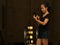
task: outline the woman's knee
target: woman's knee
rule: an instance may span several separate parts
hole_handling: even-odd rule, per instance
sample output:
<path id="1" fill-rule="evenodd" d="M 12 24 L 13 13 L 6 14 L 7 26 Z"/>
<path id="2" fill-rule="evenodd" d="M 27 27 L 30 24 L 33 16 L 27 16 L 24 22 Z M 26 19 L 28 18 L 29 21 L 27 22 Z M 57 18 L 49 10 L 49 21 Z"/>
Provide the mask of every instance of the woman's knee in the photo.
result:
<path id="1" fill-rule="evenodd" d="M 48 45 L 48 39 L 42 39 L 42 41 L 43 45 Z"/>
<path id="2" fill-rule="evenodd" d="M 37 39 L 36 45 L 41 45 L 41 39 Z"/>

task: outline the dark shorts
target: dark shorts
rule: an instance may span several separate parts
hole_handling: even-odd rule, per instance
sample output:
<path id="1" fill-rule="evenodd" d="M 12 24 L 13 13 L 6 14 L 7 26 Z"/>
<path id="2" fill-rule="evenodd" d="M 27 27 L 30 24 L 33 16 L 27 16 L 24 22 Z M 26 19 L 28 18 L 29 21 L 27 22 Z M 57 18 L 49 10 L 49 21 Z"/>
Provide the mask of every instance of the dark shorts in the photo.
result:
<path id="1" fill-rule="evenodd" d="M 49 32 L 47 31 L 38 31 L 38 38 L 48 38 Z"/>

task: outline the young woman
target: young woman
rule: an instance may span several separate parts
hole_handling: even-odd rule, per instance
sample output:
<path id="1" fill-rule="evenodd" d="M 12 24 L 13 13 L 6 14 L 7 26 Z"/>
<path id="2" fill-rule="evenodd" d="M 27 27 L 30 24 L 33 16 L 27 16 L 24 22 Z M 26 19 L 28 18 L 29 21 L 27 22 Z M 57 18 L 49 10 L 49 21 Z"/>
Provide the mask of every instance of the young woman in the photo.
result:
<path id="1" fill-rule="evenodd" d="M 33 18 L 34 18 L 37 23 L 38 21 L 39 26 L 37 27 L 39 28 L 38 32 L 38 36 L 37 40 L 36 45 L 40 45 L 43 44 L 44 45 L 48 45 L 48 33 L 49 35 L 48 29 L 49 31 L 48 27 L 50 19 L 49 17 L 50 17 L 49 7 L 48 3 L 45 3 L 45 2 L 41 4 L 40 7 L 42 12 L 42 16 L 37 15 L 36 17 L 34 14 Z"/>

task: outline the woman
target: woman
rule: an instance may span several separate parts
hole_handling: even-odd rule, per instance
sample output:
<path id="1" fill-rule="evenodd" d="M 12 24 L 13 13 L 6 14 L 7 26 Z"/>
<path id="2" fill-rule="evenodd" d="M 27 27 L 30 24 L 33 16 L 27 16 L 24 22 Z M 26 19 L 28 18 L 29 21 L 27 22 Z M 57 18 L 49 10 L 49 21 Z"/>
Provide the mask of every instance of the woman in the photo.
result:
<path id="1" fill-rule="evenodd" d="M 36 45 L 42 45 L 40 44 L 47 45 L 48 45 L 48 36 L 49 32 L 48 29 L 49 31 L 48 27 L 50 19 L 49 16 L 50 18 L 49 6 L 49 4 L 44 2 L 45 3 L 42 3 L 40 7 L 41 7 L 42 15 L 42 16 L 37 15 L 36 17 L 34 14 L 33 18 L 34 18 L 37 23 L 38 21 L 39 26 L 37 27 L 39 28 L 38 32 L 38 36 L 37 40 Z"/>

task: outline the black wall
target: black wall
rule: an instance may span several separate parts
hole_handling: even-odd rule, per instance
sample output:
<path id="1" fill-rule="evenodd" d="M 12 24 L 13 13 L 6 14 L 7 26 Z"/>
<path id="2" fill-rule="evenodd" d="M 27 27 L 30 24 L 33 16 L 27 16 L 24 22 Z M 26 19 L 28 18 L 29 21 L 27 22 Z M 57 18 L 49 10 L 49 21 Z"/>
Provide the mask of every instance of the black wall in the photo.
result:
<path id="1" fill-rule="evenodd" d="M 30 20 L 31 16 L 30 17 L 31 13 L 31 5 L 29 0 L 0 0 L 2 1 L 1 4 L 1 8 L 0 8 L 2 12 L 0 13 L 1 15 L 0 14 L 1 18 L 0 20 L 2 20 L 0 23 L 1 24 L 0 29 L 2 28 L 2 32 L 1 30 L 3 36 L 4 44 L 13 43 L 14 42 L 19 43 L 20 42 L 24 42 L 24 28 L 27 24 L 28 26 L 28 22 L 30 25 L 31 20 L 30 22 L 31 18 Z"/>

